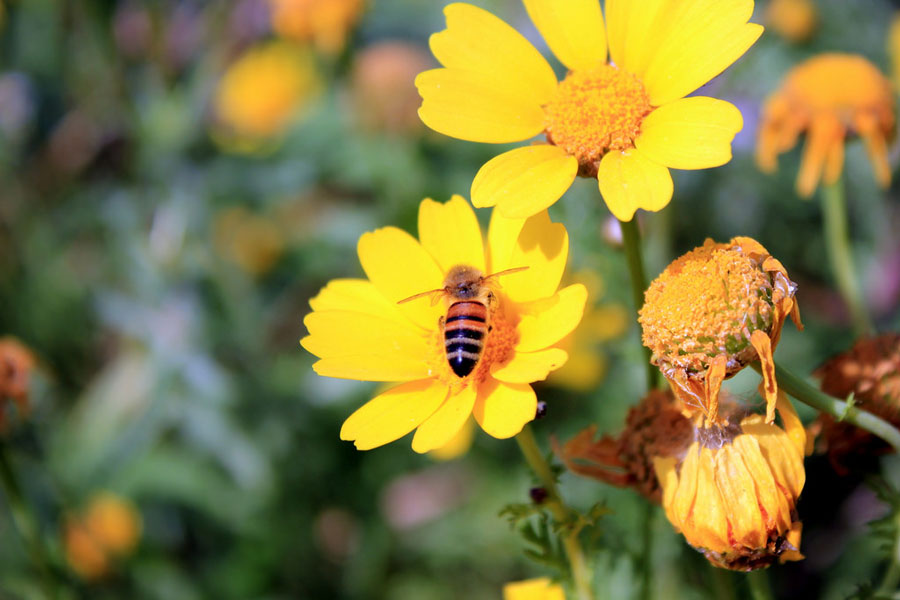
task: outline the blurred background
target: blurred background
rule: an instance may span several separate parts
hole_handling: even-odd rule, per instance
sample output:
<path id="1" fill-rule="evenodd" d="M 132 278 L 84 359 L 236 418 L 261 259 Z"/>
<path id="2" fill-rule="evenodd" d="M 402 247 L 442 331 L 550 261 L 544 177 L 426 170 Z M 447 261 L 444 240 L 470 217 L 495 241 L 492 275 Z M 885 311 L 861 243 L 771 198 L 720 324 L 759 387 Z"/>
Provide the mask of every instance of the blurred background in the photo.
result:
<path id="1" fill-rule="evenodd" d="M 531 481 L 514 444 L 476 433 L 439 453 L 417 456 L 406 439 L 365 453 L 338 439 L 341 422 L 373 394 L 374 384 L 317 377 L 299 343 L 309 299 L 331 278 L 362 276 L 354 247 L 362 232 L 390 224 L 414 231 L 419 200 L 467 193 L 478 167 L 503 148 L 454 140 L 425 129 L 416 116 L 415 74 L 436 65 L 427 48 L 428 35 L 443 28 L 442 3 L 417 0 L 77 0 L 0 0 L 0 333 L 23 345 L 7 357 L 31 374 L 28 399 L 6 409 L 1 443 L 48 546 L 49 569 L 64 598 L 485 600 L 499 598 L 503 582 L 549 573 L 524 555 L 525 543 L 498 513 L 508 503 L 527 502 Z M 718 169 L 675 173 L 675 199 L 662 213 L 641 214 L 650 277 L 707 237 L 754 236 L 782 261 L 796 282 L 807 330 L 787 326 L 777 358 L 804 375 L 852 342 L 848 317 L 829 277 L 818 202 L 800 200 L 793 191 L 800 149 L 783 156 L 777 175 L 762 175 L 752 162 L 760 105 L 794 64 L 821 51 L 859 52 L 891 75 L 890 27 L 896 6 L 885 0 L 817 0 L 777 10 L 760 0 L 753 20 L 768 25 L 762 40 L 704 91 L 737 104 L 745 117 L 731 163 Z M 534 428 L 541 440 L 564 439 L 592 423 L 614 434 L 643 389 L 643 364 L 616 229 L 591 180 L 579 180 L 550 214 L 571 233 L 570 281 L 584 281 L 592 292 L 591 309 L 573 338 L 570 364 L 537 389 L 549 412 Z M 801 506 L 807 561 L 770 570 L 779 597 L 845 598 L 880 573 L 882 540 L 870 535 L 866 523 L 888 513 L 856 472 L 837 480 L 823 458 L 812 458 Z M 630 598 L 638 588 L 642 522 L 652 517 L 654 592 L 659 598 L 742 598 L 747 592 L 741 578 L 711 569 L 637 494 L 564 474 L 563 491 L 582 509 L 602 501 L 612 514 L 599 522 L 596 566 L 605 598 Z M 896 189 L 878 190 L 860 142 L 848 144 L 845 178 L 858 275 L 881 331 L 900 329 L 900 205 Z M 0 497 L 0 598 L 44 598 L 43 583 L 12 520 L 15 498 Z M 547 50 L 518 0 L 472 0 L 515 26 L 541 49 Z M 744 372 L 728 385 L 733 392 L 752 399 L 758 376 Z M 99 549 L 89 541 L 102 530 L 114 541 Z M 883 458 L 887 473 L 900 473 L 900 463 Z"/>

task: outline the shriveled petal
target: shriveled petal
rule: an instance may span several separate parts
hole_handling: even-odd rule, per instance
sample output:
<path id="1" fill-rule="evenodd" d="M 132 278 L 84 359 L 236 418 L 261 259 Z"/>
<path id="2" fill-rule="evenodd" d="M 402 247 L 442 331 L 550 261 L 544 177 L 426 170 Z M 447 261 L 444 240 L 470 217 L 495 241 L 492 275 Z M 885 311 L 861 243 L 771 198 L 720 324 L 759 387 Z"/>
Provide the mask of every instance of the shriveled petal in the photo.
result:
<path id="1" fill-rule="evenodd" d="M 435 379 L 424 379 L 403 384 L 381 394 L 364 405 L 352 414 L 343 424 L 340 434 L 342 440 L 354 441 L 358 450 L 365 450 L 380 446 L 400 438 L 414 429 L 435 412 L 447 396 L 448 390 L 446 385 Z"/>
<path id="2" fill-rule="evenodd" d="M 607 50 L 605 29 L 599 0 L 523 0 L 530 17 L 555 55 L 571 71 L 587 69 L 606 61 Z"/>
<path id="3" fill-rule="evenodd" d="M 807 446 L 807 436 L 805 427 L 803 425 L 790 400 L 783 391 L 779 390 L 776 407 L 781 417 L 784 427 L 785 432 L 794 444 L 798 452 L 803 454 Z"/>
<path id="4" fill-rule="evenodd" d="M 670 168 L 683 169 L 703 169 L 723 165 L 732 159 L 731 144 L 735 136 L 743 127 L 742 115 L 735 106 L 725 101 L 706 97 L 691 97 L 678 100 L 654 110 L 642 122 L 641 133 L 634 143 L 640 152 L 652 161 Z"/>
<path id="5" fill-rule="evenodd" d="M 715 485 L 721 495 L 723 505 L 728 508 L 729 535 L 733 537 L 735 542 L 750 548 L 763 548 L 766 543 L 767 533 L 756 492 L 756 484 L 763 485 L 767 483 L 774 489 L 774 483 L 770 476 L 768 482 L 754 480 L 743 459 L 734 446 L 727 445 L 719 449 L 713 472 Z M 761 453 L 757 450 L 754 456 L 747 456 L 748 459 L 762 460 Z M 772 506 L 764 506 L 765 510 L 770 510 Z M 757 470 L 757 476 L 765 473 Z"/>
<path id="6" fill-rule="evenodd" d="M 761 387 L 761 392 L 766 399 L 767 406 L 766 415 L 766 422 L 771 423 L 774 421 L 778 390 L 775 374 L 775 366 L 772 349 L 771 341 L 768 335 L 761 330 L 756 330 L 751 334 L 750 341 L 759 357 L 763 379 L 763 383 Z"/>
<path id="7" fill-rule="evenodd" d="M 641 74 L 651 102 L 655 106 L 660 106 L 689 94 L 722 72 L 748 50 L 763 32 L 763 26 L 747 22 L 752 14 L 754 0 L 696 0 L 692 2 L 670 0 L 667 7 L 659 14 L 663 17 L 654 33 L 657 40 L 645 72 Z"/>
<path id="8" fill-rule="evenodd" d="M 423 101 L 418 111 L 421 120 L 431 129 L 448 136 L 470 141 L 490 143 L 503 143 L 527 140 L 544 130 L 544 114 L 539 101 L 498 85 L 496 78 L 484 73 L 454 69 L 435 69 L 420 73 L 416 78 L 415 84 Z"/>
<path id="9" fill-rule="evenodd" d="M 673 496 L 670 508 L 667 508 L 667 513 L 671 512 L 670 520 L 675 525 L 683 530 L 689 525 L 697 492 L 699 463 L 701 451 L 695 443 L 688 450 L 677 476 L 677 486 Z"/>
<path id="10" fill-rule="evenodd" d="M 535 418 L 537 406 L 536 396 L 530 385 L 526 384 L 505 383 L 490 379 L 479 388 L 473 414 L 476 420 L 485 432 L 498 439 L 506 439 L 518 434 L 526 424 Z"/>
<path id="11" fill-rule="evenodd" d="M 542 144 L 517 148 L 499 155 L 483 165 L 473 180 L 471 191 L 472 201 L 476 207 L 496 206 L 501 215 L 512 218 L 527 218 L 555 203 L 571 185 L 579 169 L 577 160 L 555 145 Z"/>
<path id="12" fill-rule="evenodd" d="M 330 281 L 317 295 L 309 301 L 314 311 L 337 310 L 343 310 L 364 313 L 403 320 L 402 315 L 396 304 L 388 301 L 370 281 L 362 279 L 336 279 Z"/>
<path id="13" fill-rule="evenodd" d="M 728 526 L 728 517 L 722 497 L 714 479 L 715 459 L 710 450 L 704 449 L 700 453 L 697 466 L 696 494 L 693 506 L 689 509 L 683 524 L 684 532 L 687 540 L 694 546 L 706 548 L 720 552 L 730 548 L 727 538 Z"/>
<path id="14" fill-rule="evenodd" d="M 480 226 L 473 210 L 467 201 L 460 196 L 455 195 L 446 204 L 427 199 L 420 204 L 418 219 L 419 238 L 422 244 L 435 260 L 444 272 L 459 264 L 473 266 L 484 272 L 485 268 L 485 259 Z"/>
<path id="15" fill-rule="evenodd" d="M 766 511 L 764 515 L 766 528 L 777 528 L 782 531 L 790 527 L 792 505 L 788 500 L 783 491 L 778 489 L 778 483 L 775 479 L 770 466 L 766 460 L 757 438 L 750 435 L 739 435 L 733 442 L 737 455 L 743 462 L 755 487 L 755 493 L 758 503 Z"/>
<path id="16" fill-rule="evenodd" d="M 785 434 L 781 429 L 774 425 L 766 425 L 760 415 L 754 415 L 743 420 L 741 424 L 744 433 L 754 436 L 760 446 L 761 451 L 775 478 L 781 487 L 795 500 L 799 497 L 805 483 L 805 470 L 803 464 L 803 449 L 797 447 L 795 439 Z"/>
<path id="17" fill-rule="evenodd" d="M 561 290 L 552 297 L 528 303 L 521 306 L 522 316 L 518 326 L 519 342 L 516 348 L 516 352 L 533 352 L 549 347 L 558 342 L 572 331 L 581 320 L 587 298 L 587 289 L 581 284 L 573 284 Z"/>
<path id="18" fill-rule="evenodd" d="M 515 302 L 526 302 L 554 295 L 564 272 L 568 254 L 568 235 L 564 225 L 552 222 L 545 210 L 526 220 L 509 255 L 508 268 L 527 267 L 529 269 L 503 277 L 500 282 L 505 293 Z"/>
<path id="19" fill-rule="evenodd" d="M 429 42 L 433 54 L 444 67 L 468 71 L 475 71 L 491 76 L 499 87 L 512 90 L 540 104 L 547 103 L 557 88 L 557 79 L 551 67 L 536 48 L 514 29 L 491 13 L 470 4 L 454 3 L 443 8 L 447 23 L 446 29 L 431 36 Z"/>
<path id="20" fill-rule="evenodd" d="M 301 345 L 308 351 L 322 359 L 313 365 L 314 370 L 321 375 L 333 377 L 373 381 L 406 381 L 427 377 L 429 373 L 429 366 L 424 358 L 428 351 L 426 336 L 410 322 L 350 311 L 328 310 L 310 313 L 303 321 L 311 334 L 301 340 Z"/>
<path id="21" fill-rule="evenodd" d="M 606 0 L 606 20 L 608 27 L 609 48 L 611 60 L 619 67 L 641 77 L 645 71 L 657 42 L 656 30 L 663 25 L 659 17 L 670 4 L 672 0 Z"/>
<path id="22" fill-rule="evenodd" d="M 492 367 L 491 374 L 497 380 L 508 383 L 529 383 L 545 379 L 550 372 L 562 366 L 568 358 L 568 354 L 560 348 L 551 348 L 535 352 L 517 352 L 510 362 L 496 369 Z"/>
<path id="23" fill-rule="evenodd" d="M 416 239 L 407 233 L 395 227 L 387 227 L 361 235 L 357 249 L 361 264 L 367 276 L 389 302 L 396 303 L 416 294 L 443 287 L 443 273 L 435 261 Z M 430 330 L 436 326 L 443 307 L 434 304 L 427 298 L 421 298 L 398 305 L 401 312 L 415 323 Z"/>
<path id="24" fill-rule="evenodd" d="M 672 509 L 674 505 L 674 500 L 678 487 L 678 473 L 675 468 L 679 460 L 675 457 L 653 457 L 653 467 L 657 478 L 663 491 L 662 504 L 670 521 L 677 529 L 680 528 L 680 521 L 676 520 L 676 516 Z"/>
<path id="25" fill-rule="evenodd" d="M 601 161 L 598 173 L 599 189 L 609 209 L 616 218 L 622 221 L 630 221 L 638 208 L 650 211 L 658 211 L 665 207 L 671 199 L 673 191 L 673 183 L 668 168 L 646 158 L 637 149 L 627 152 L 608 152 Z"/>
<path id="26" fill-rule="evenodd" d="M 475 386 L 469 384 L 458 393 L 449 395 L 442 405 L 426 420 L 419 426 L 413 439 L 412 447 L 415 452 L 424 453 L 445 446 L 461 430 L 472 411 L 476 396 Z"/>

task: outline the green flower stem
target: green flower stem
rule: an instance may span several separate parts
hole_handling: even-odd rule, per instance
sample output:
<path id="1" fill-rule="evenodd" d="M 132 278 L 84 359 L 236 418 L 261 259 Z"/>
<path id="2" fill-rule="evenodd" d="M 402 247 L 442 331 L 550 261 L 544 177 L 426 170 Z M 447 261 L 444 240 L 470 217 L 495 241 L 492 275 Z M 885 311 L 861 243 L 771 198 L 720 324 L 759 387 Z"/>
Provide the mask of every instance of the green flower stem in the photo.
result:
<path id="1" fill-rule="evenodd" d="M 751 598 L 754 600 L 773 600 L 773 596 L 767 572 L 764 568 L 748 573 L 746 577 L 750 591 Z"/>
<path id="2" fill-rule="evenodd" d="M 540 481 L 548 496 L 544 503 L 552 513 L 555 519 L 560 522 L 565 522 L 573 516 L 573 511 L 565 505 L 560 495 L 552 469 L 541 452 L 529 425 L 525 425 L 522 431 L 516 436 L 516 440 L 527 462 Z M 563 537 L 563 546 L 569 561 L 573 583 L 577 596 L 577 600 L 593 600 L 592 583 L 592 578 L 578 539 L 578 530 L 576 529 Z"/>
<path id="3" fill-rule="evenodd" d="M 900 432 L 893 425 L 877 416 L 841 400 L 835 398 L 819 390 L 781 366 L 776 364 L 775 373 L 778 386 L 797 400 L 833 417 L 838 420 L 846 422 L 866 430 L 882 439 L 892 446 L 896 451 L 900 453 Z M 751 364 L 756 371 L 761 372 L 761 367 L 758 361 Z"/>
<path id="4" fill-rule="evenodd" d="M 848 230 L 845 192 L 842 180 L 839 178 L 835 183 L 823 185 L 822 192 L 823 226 L 830 266 L 838 288 L 850 312 L 855 332 L 858 336 L 867 334 L 873 331 L 871 320 L 868 314 L 854 268 Z"/>
<path id="5" fill-rule="evenodd" d="M 25 544 L 31 561 L 40 574 L 40 580 L 44 595 L 49 600 L 57 598 L 56 589 L 51 570 L 49 566 L 40 531 L 31 511 L 22 494 L 20 484 L 7 454 L 6 444 L 0 440 L 0 481 L 14 524 Z"/>
<path id="6" fill-rule="evenodd" d="M 898 537 L 895 539 L 891 554 L 891 560 L 880 585 L 876 593 L 876 597 L 883 597 L 888 598 L 893 596 L 897 590 L 900 583 L 900 517 L 898 517 L 894 525 L 898 530 Z"/>
<path id="7" fill-rule="evenodd" d="M 636 218 L 629 221 L 619 221 L 622 234 L 623 244 L 630 275 L 633 300 L 636 313 L 642 308 L 644 301 L 644 293 L 648 286 L 643 263 L 640 234 Z M 642 346 L 645 357 L 647 389 L 653 390 L 658 384 L 659 371 L 651 363 L 651 352 L 649 348 Z"/>

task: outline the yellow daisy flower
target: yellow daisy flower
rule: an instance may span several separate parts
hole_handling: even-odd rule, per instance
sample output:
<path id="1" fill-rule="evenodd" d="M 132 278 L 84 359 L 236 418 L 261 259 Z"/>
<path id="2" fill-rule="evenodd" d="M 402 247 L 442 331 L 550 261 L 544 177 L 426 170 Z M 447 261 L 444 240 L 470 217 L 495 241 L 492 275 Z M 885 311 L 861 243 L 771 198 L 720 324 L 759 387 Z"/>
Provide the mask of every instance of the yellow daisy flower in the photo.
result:
<path id="1" fill-rule="evenodd" d="M 797 517 L 796 504 L 805 483 L 804 454 L 807 433 L 789 400 L 780 392 L 776 404 L 785 427 L 765 423 L 763 415 L 753 415 L 705 427 L 698 423 L 694 440 L 682 458 L 667 456 L 654 459 L 654 468 L 662 489 L 662 502 L 667 518 L 692 546 L 703 552 L 707 559 L 716 566 L 735 570 L 748 571 L 768 566 L 774 562 L 803 559 L 799 549 L 802 525 Z"/>
<path id="2" fill-rule="evenodd" d="M 845 136 L 856 133 L 865 143 L 878 183 L 884 188 L 890 183 L 891 173 L 887 153 L 887 143 L 895 134 L 894 99 L 890 82 L 871 62 L 858 55 L 829 53 L 816 56 L 793 68 L 764 106 L 758 138 L 756 155 L 757 163 L 763 172 L 773 172 L 777 166 L 777 156 L 795 146 L 800 134 L 807 130 L 807 137 L 796 184 L 797 193 L 804 197 L 812 196 L 821 177 L 828 184 L 836 182 L 843 168 Z"/>
<path id="3" fill-rule="evenodd" d="M 322 376 L 403 383 L 381 394 L 353 413 L 342 425 L 341 439 L 354 441 L 360 451 L 381 446 L 416 430 L 411 446 L 418 453 L 444 446 L 460 431 L 471 413 L 484 431 L 497 438 L 510 438 L 535 417 L 537 401 L 530 383 L 541 380 L 565 362 L 568 354 L 553 346 L 574 329 L 581 318 L 587 296 L 586 288 L 578 283 L 557 291 L 567 260 L 568 238 L 565 226 L 551 222 L 545 210 L 528 219 L 506 219 L 493 214 L 485 242 L 472 207 L 458 195 L 445 204 L 426 199 L 419 205 L 419 240 L 392 226 L 362 235 L 357 250 L 367 279 L 332 280 L 310 303 L 313 311 L 303 320 L 310 334 L 301 341 L 303 347 L 321 359 L 312 366 Z M 448 359 L 449 332 L 446 343 L 443 324 L 450 301 L 439 302 L 448 275 L 458 272 L 461 266 L 481 275 L 517 270 L 482 282 L 493 292 L 486 311 L 483 333 L 468 341 L 481 347 L 480 356 L 467 375 L 459 377 Z"/>
<path id="4" fill-rule="evenodd" d="M 423 101 L 418 113 L 425 124 L 436 131 L 455 138 L 484 143 L 521 142 L 543 133 L 548 143 L 531 144 L 501 154 L 483 165 L 472 184 L 471 197 L 475 207 L 496 206 L 504 217 L 527 217 L 549 206 L 562 196 L 578 175 L 598 178 L 601 193 L 612 214 L 621 220 L 630 220 L 638 208 L 658 212 L 671 200 L 673 185 L 669 169 L 702 169 L 723 165 L 731 159 L 731 141 L 743 125 L 741 113 L 731 103 L 707 97 L 686 97 L 737 60 L 761 35 L 763 27 L 748 22 L 754 7 L 754 0 L 607 0 L 605 24 L 598 0 L 524 0 L 526 9 L 551 50 L 570 71 L 560 83 L 549 64 L 525 38 L 500 19 L 472 5 L 457 2 L 444 8 L 448 28 L 430 37 L 431 50 L 444 68 L 425 71 L 415 81 Z"/>
<path id="5" fill-rule="evenodd" d="M 504 586 L 503 593 L 503 600 L 565 600 L 565 595 L 562 587 L 558 584 L 552 583 L 549 578 L 544 577 L 509 583 Z"/>
<path id="6" fill-rule="evenodd" d="M 813 0 L 772 0 L 766 9 L 765 18 L 767 25 L 789 41 L 796 43 L 801 43 L 810 39 L 815 31 L 818 24 L 818 13 Z"/>
<path id="7" fill-rule="evenodd" d="M 311 55 L 302 49 L 289 43 L 276 41 L 252 48 L 238 58 L 225 72 L 215 93 L 214 110 L 218 128 L 217 135 L 227 143 L 239 149 L 255 150 L 263 142 L 283 133 L 292 120 L 320 87 L 319 77 Z"/>
<path id="8" fill-rule="evenodd" d="M 330 54 L 336 54 L 344 48 L 349 33 L 364 11 L 365 5 L 364 0 L 269 0 L 272 28 L 278 34 L 287 38 L 304 42 L 312 42 L 318 50 Z"/>

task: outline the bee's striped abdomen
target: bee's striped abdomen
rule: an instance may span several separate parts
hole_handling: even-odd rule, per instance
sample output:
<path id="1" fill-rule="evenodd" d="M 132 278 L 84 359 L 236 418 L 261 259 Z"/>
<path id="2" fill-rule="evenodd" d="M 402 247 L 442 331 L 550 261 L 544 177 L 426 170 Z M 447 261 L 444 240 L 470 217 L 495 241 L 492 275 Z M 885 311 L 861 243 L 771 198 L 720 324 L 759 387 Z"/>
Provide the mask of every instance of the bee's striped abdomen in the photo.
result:
<path id="1" fill-rule="evenodd" d="M 482 353 L 487 326 L 487 308 L 482 302 L 465 300 L 453 303 L 449 308 L 444 325 L 444 335 L 447 359 L 452 369 L 457 376 L 464 377 L 473 371 Z"/>

